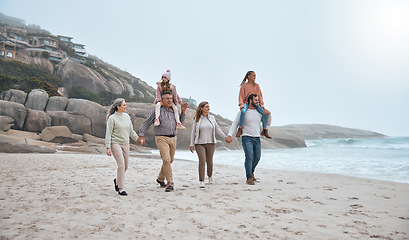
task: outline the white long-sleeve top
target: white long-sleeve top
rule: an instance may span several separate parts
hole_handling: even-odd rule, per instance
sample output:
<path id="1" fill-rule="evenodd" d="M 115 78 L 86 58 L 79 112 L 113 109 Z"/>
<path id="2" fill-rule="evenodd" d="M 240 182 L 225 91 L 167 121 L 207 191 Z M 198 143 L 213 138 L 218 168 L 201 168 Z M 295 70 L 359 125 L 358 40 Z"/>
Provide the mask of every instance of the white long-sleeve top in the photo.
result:
<path id="1" fill-rule="evenodd" d="M 223 132 L 218 125 L 214 116 L 210 115 L 206 116 L 208 117 L 203 117 L 202 115 L 197 123 L 195 119 L 193 122 L 191 135 L 190 146 L 194 146 L 194 144 L 199 144 L 216 143 L 216 138 L 215 133 L 217 132 L 218 135 L 224 138 L 226 138 L 226 136 Z"/>
<path id="2" fill-rule="evenodd" d="M 129 144 L 129 139 L 130 137 L 136 141 L 137 141 L 138 136 L 134 130 L 133 131 L 133 126 L 130 117 L 127 113 L 120 113 L 116 112 L 110 116 L 107 121 L 106 132 L 105 142 L 106 148 L 111 148 L 111 143 L 125 144 Z"/>
<path id="3" fill-rule="evenodd" d="M 246 112 L 243 125 L 242 132 L 242 136 L 259 137 L 262 129 L 261 121 L 262 115 L 254 109 L 248 109 Z M 229 136 L 233 136 L 237 130 L 240 118 L 240 113 L 242 112 L 238 112 L 238 113 L 230 128 L 228 135 Z"/>

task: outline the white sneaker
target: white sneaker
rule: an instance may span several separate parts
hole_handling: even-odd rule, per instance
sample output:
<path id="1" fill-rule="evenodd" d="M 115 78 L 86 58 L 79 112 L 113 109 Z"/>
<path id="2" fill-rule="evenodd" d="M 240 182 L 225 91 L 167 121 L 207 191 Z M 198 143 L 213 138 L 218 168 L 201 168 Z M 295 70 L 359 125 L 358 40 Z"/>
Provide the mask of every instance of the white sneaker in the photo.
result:
<path id="1" fill-rule="evenodd" d="M 213 183 L 212 177 L 208 177 L 208 183 L 211 184 Z"/>
<path id="2" fill-rule="evenodd" d="M 200 187 L 201 188 L 205 188 L 205 184 L 204 181 L 200 181 L 199 185 Z"/>

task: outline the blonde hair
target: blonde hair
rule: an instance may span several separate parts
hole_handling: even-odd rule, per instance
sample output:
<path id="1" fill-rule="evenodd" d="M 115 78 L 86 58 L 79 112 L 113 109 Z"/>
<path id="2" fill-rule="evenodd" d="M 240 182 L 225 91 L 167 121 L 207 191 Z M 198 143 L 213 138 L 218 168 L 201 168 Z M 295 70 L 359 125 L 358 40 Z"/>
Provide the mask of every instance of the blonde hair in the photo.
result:
<path id="1" fill-rule="evenodd" d="M 202 108 L 207 104 L 210 104 L 206 101 L 201 102 L 199 105 L 198 105 L 194 119 L 197 123 L 199 121 L 200 117 L 201 116 L 203 111 L 202 112 Z"/>
<path id="2" fill-rule="evenodd" d="M 242 86 L 247 80 L 249 75 L 255 72 L 253 71 L 248 71 L 245 76 L 241 84 L 239 85 Z"/>
<path id="3" fill-rule="evenodd" d="M 123 105 L 121 104 L 126 100 L 122 98 L 116 98 L 114 102 L 110 107 L 107 113 L 106 119 L 108 120 L 108 118 L 118 110 L 118 106 L 119 106 Z"/>

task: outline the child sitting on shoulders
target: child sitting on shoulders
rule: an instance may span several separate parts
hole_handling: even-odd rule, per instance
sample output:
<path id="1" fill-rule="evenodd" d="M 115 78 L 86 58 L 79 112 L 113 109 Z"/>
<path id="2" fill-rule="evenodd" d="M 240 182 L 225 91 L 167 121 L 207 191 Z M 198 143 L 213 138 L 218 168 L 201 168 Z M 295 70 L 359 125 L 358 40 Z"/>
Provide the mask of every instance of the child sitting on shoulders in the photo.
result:
<path id="1" fill-rule="evenodd" d="M 180 121 L 179 114 L 177 106 L 178 103 L 182 104 L 182 100 L 181 99 L 177 93 L 176 88 L 176 86 L 170 83 L 171 77 L 171 73 L 169 69 L 164 73 L 163 72 L 162 77 L 161 82 L 157 82 L 156 98 L 154 103 L 156 104 L 156 108 L 155 113 L 156 118 L 154 124 L 154 126 L 159 126 L 160 124 L 159 118 L 160 116 L 160 110 L 162 97 L 162 92 L 166 91 L 171 92 L 172 92 L 173 99 L 172 108 L 174 112 L 177 125 L 176 127 L 179 129 L 185 129 L 185 128 Z"/>
<path id="2" fill-rule="evenodd" d="M 239 95 L 239 104 L 241 112 L 238 131 L 235 137 L 240 137 L 242 133 L 242 129 L 244 121 L 244 117 L 249 106 L 249 104 L 247 101 L 248 97 L 252 94 L 256 94 L 259 99 L 259 104 L 256 109 L 262 116 L 262 121 L 263 129 L 260 135 L 270 139 L 272 138 L 268 133 L 267 124 L 269 111 L 266 109 L 264 109 L 264 105 L 263 98 L 260 87 L 255 81 L 256 75 L 254 71 L 248 71 L 245 76 L 241 84 Z"/>

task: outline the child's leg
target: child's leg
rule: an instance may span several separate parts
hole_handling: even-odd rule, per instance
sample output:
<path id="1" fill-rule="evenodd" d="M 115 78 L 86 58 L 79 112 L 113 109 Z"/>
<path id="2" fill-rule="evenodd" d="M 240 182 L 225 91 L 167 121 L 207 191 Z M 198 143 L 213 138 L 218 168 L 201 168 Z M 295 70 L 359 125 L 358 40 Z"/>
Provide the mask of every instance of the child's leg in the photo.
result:
<path id="1" fill-rule="evenodd" d="M 256 109 L 261 115 L 262 113 L 262 121 L 263 129 L 267 128 L 267 126 L 268 114 L 263 114 L 264 110 L 259 104 L 258 107 Z"/>
<path id="2" fill-rule="evenodd" d="M 173 103 L 172 102 L 172 106 L 171 106 L 174 112 L 176 121 L 178 124 L 180 121 L 180 119 L 178 110 L 177 106 Z"/>
<path id="3" fill-rule="evenodd" d="M 174 112 L 175 116 L 175 119 L 177 123 L 177 128 L 180 129 L 185 129 L 185 127 L 181 124 L 178 110 L 177 106 L 173 103 L 172 104 L 172 108 Z"/>
<path id="4" fill-rule="evenodd" d="M 159 118 L 160 116 L 160 112 L 161 102 L 158 102 L 155 107 L 156 107 L 155 112 L 155 119 L 154 126 L 159 126 L 160 124 Z"/>
<path id="5" fill-rule="evenodd" d="M 244 107 L 241 110 L 239 123 L 239 127 L 243 127 L 245 114 L 247 110 L 249 105 L 247 104 L 249 103 L 244 103 Z"/>

